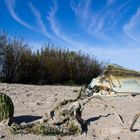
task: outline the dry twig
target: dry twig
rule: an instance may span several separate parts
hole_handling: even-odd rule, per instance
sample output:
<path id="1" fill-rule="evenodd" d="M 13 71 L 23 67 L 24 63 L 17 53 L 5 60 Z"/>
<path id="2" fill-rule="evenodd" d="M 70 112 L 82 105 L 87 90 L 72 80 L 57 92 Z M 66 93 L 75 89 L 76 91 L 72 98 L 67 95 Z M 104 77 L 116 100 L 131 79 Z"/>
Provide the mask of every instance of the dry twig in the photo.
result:
<path id="1" fill-rule="evenodd" d="M 132 132 L 137 130 L 135 129 L 133 129 L 133 127 L 137 120 L 140 116 L 140 113 L 139 113 L 135 115 L 133 119 L 130 127 L 130 131 L 132 131 Z"/>
<path id="2" fill-rule="evenodd" d="M 116 111 L 114 106 L 112 106 L 108 103 L 100 96 L 94 96 L 90 97 L 85 103 L 82 104 L 85 105 L 94 98 L 97 99 L 98 99 L 103 103 L 112 109 L 112 110 L 117 117 L 121 124 L 123 125 L 124 121 L 123 122 L 123 117 Z"/>

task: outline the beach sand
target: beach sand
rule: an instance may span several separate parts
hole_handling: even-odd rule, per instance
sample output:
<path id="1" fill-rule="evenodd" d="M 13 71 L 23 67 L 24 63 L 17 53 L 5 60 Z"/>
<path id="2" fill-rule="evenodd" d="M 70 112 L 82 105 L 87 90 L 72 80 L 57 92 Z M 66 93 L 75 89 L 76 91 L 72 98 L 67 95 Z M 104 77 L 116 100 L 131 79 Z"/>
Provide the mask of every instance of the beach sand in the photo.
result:
<path id="1" fill-rule="evenodd" d="M 76 136 L 67 136 L 63 137 L 55 136 L 42 136 L 30 134 L 11 135 L 3 126 L 0 126 L 0 139 L 5 140 L 13 139 L 14 140 L 71 140 L 126 140 L 140 140 L 140 120 L 139 118 L 134 127 L 139 130 L 135 132 L 131 132 L 129 129 L 130 125 L 131 125 L 132 119 L 136 114 L 140 112 L 140 95 L 133 97 L 131 95 L 124 97 L 103 97 L 107 102 L 114 106 L 117 111 L 123 116 L 124 123 L 123 127 L 119 122 L 117 118 L 110 108 L 106 108 L 98 99 L 94 99 L 87 104 L 84 109 L 82 116 L 88 125 L 88 130 L 86 135 L 86 133 Z M 67 99 L 73 98 L 77 96 L 78 92 L 73 92 L 81 88 L 77 86 L 50 86 L 46 85 L 42 86 L 27 85 L 17 84 L 12 84 L 0 83 L 0 92 L 6 93 L 9 97 L 10 96 L 14 104 L 15 109 L 14 118 L 17 122 L 22 123 L 29 123 L 41 119 L 44 114 L 48 112 L 62 100 Z"/>

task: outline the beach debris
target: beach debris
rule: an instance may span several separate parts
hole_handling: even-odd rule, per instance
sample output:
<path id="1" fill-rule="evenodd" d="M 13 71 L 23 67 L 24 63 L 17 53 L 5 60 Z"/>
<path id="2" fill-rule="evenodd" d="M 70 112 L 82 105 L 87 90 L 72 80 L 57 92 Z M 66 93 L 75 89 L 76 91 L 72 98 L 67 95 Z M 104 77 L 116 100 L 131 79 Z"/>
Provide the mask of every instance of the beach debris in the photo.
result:
<path id="1" fill-rule="evenodd" d="M 14 113 L 14 106 L 12 101 L 10 97 L 7 95 L 3 93 L 0 93 L 0 123 L 3 124 L 9 125 L 12 121 L 12 120 Z"/>
<path id="2" fill-rule="evenodd" d="M 83 86 L 78 94 L 75 98 L 71 99 L 65 99 L 53 108 L 49 113 L 45 113 L 45 115 L 41 120 L 37 122 L 24 124 L 20 124 L 12 123 L 10 129 L 13 134 L 25 134 L 30 133 L 40 135 L 59 135 L 63 136 L 68 135 L 77 135 L 82 133 L 88 130 L 87 127 L 87 125 L 82 117 L 82 113 L 86 104 L 90 102 L 93 99 L 97 99 L 101 101 L 106 107 L 110 107 L 114 113 L 117 117 L 122 126 L 124 122 L 122 116 L 117 112 L 113 106 L 100 96 L 93 96 L 91 97 L 85 96 L 85 87 Z"/>
<path id="3" fill-rule="evenodd" d="M 86 91 L 86 85 L 82 85 L 80 91 L 76 97 L 72 99 L 65 99 L 59 103 L 59 104 L 54 107 L 53 111 L 55 111 L 59 109 L 65 105 L 68 105 L 66 104 L 71 103 L 79 100 L 82 99 L 87 96 Z"/>
<path id="4" fill-rule="evenodd" d="M 93 99 L 97 99 L 101 101 L 101 103 L 102 103 L 106 106 L 104 107 L 109 107 L 111 109 L 118 119 L 118 120 L 122 126 L 124 123 L 124 121 L 122 115 L 119 114 L 116 110 L 114 106 L 113 106 L 100 96 L 96 95 L 98 96 L 93 96 L 87 99 L 87 101 L 83 103 L 83 106 L 87 104 L 87 103 Z"/>
<path id="5" fill-rule="evenodd" d="M 137 129 L 133 129 L 134 126 L 137 120 L 140 116 L 140 113 L 139 113 L 135 115 L 133 119 L 130 127 L 130 131 L 135 132 L 133 131 L 137 131 Z"/>
<path id="6" fill-rule="evenodd" d="M 83 90 L 83 86 L 76 98 L 72 99 L 65 100 L 61 102 L 48 113 L 45 113 L 45 115 L 40 121 L 31 123 L 22 124 L 12 123 L 11 127 L 10 125 L 10 130 L 12 133 L 13 134 L 25 134 L 30 133 L 34 134 L 47 135 L 62 135 L 60 136 L 69 135 L 76 135 L 82 133 L 82 128 L 85 124 L 84 120 L 82 118 L 82 111 L 83 111 L 81 103 L 78 100 L 81 98 Z"/>
<path id="7" fill-rule="evenodd" d="M 73 92 L 78 92 L 78 90 L 76 89 L 74 89 Z"/>
<path id="8" fill-rule="evenodd" d="M 91 82 L 88 86 L 87 91 L 88 96 L 96 95 L 111 96 L 129 95 L 133 94 L 134 95 L 140 95 L 140 72 L 132 70 L 130 70 L 116 64 L 110 64 L 112 65 L 108 65 L 101 75 L 100 74 L 97 78 L 93 78 Z"/>
<path id="9" fill-rule="evenodd" d="M 53 114 L 54 117 L 49 117 L 47 113 L 46 117 L 47 116 L 44 120 L 45 121 L 39 122 L 28 124 L 19 124 L 13 123 L 10 128 L 11 132 L 14 134 L 25 134 L 30 133 L 40 135 L 59 135 L 63 136 L 68 135 L 76 135 L 82 132 L 81 128 L 81 124 L 85 122 L 83 121 L 85 120 L 81 119 L 81 112 L 79 108 L 78 107 L 76 111 L 74 114 L 73 109 L 69 108 L 72 110 L 63 110 L 56 112 L 55 111 L 55 115 Z M 75 117 L 74 115 L 75 113 Z"/>

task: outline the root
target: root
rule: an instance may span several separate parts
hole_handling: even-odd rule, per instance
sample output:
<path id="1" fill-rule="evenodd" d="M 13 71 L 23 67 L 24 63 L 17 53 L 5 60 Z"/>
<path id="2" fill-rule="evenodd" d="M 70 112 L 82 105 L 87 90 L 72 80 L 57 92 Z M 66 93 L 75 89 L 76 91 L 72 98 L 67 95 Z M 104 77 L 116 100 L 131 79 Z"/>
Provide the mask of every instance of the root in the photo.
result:
<path id="1" fill-rule="evenodd" d="M 94 98 L 97 99 L 98 99 L 104 104 L 111 108 L 114 113 L 117 117 L 120 123 L 123 125 L 124 121 L 122 116 L 116 111 L 114 106 L 112 106 L 108 103 L 100 96 L 94 96 L 90 97 L 85 103 L 82 104 L 85 105 Z"/>
<path id="2" fill-rule="evenodd" d="M 85 92 L 86 86 L 84 84 L 81 88 L 79 93 L 77 97 L 73 99 L 70 99 L 66 100 L 66 99 L 61 102 L 55 107 L 54 107 L 53 111 L 55 111 L 59 109 L 63 106 L 69 103 L 74 102 L 80 99 L 81 99 L 81 98 Z"/>
<path id="3" fill-rule="evenodd" d="M 85 90 L 84 86 L 83 86 L 80 91 L 76 98 L 72 99 L 64 100 L 57 105 L 50 113 L 50 116 L 47 115 L 49 114 L 46 114 L 47 118 L 41 122 L 33 123 L 29 124 L 25 124 L 25 125 L 13 123 L 13 124 L 10 128 L 10 132 L 12 132 L 12 134 L 26 134 L 30 133 L 40 135 L 59 135 L 63 136 L 68 135 L 76 135 L 81 133 L 82 131 L 81 126 L 84 125 L 84 122 L 82 118 L 81 118 L 81 112 L 76 113 L 76 116 L 73 116 L 73 112 L 71 115 L 71 112 L 68 111 L 65 116 L 64 112 L 61 113 L 63 114 L 60 114 L 60 120 L 56 121 L 53 121 L 54 112 L 55 112 L 59 113 L 61 108 L 69 103 L 78 101 L 82 97 Z"/>
<path id="4" fill-rule="evenodd" d="M 111 108 L 114 113 L 117 117 L 120 123 L 123 124 L 124 122 L 122 116 L 117 112 L 113 106 L 112 106 L 107 102 L 100 96 L 91 96 L 93 97 L 84 96 L 85 92 L 85 86 L 82 86 L 80 91 L 78 95 L 73 99 L 64 100 L 57 105 L 50 113 L 50 115 L 49 117 L 47 113 L 46 116 L 45 120 L 42 121 L 44 122 L 39 122 L 28 124 L 19 124 L 13 123 L 11 127 L 10 126 L 10 131 L 14 134 L 25 134 L 30 133 L 40 135 L 59 135 L 63 136 L 68 135 L 76 135 L 82 133 L 84 129 L 82 129 L 87 127 L 87 126 L 82 118 L 82 112 L 84 108 L 83 107 L 90 101 L 94 98 L 100 100 L 102 103 Z M 72 103 L 72 105 L 75 105 L 73 109 L 72 110 L 70 109 L 62 110 L 64 106 L 68 104 L 68 103 Z M 56 112 L 56 115 L 58 112 L 58 120 L 53 119 L 53 118 Z M 80 104 L 79 100 L 83 99 L 82 98 L 84 99 L 82 104 Z M 79 103 L 77 104 L 71 102 L 73 102 Z M 56 116 L 57 118 L 57 115 Z"/>
<path id="5" fill-rule="evenodd" d="M 112 106 L 108 103 L 100 96 L 93 96 L 89 98 L 88 98 L 86 102 L 83 103 L 83 106 L 85 106 L 88 102 L 92 100 L 93 98 L 98 99 L 104 104 L 111 108 L 111 109 L 114 113 L 118 119 L 122 126 L 124 123 L 124 121 L 122 116 L 115 110 L 114 106 Z M 82 89 L 85 89 L 85 86 L 82 86 L 80 91 L 78 95 L 75 99 L 64 100 L 57 105 L 53 110 L 55 111 L 59 109 L 63 106 L 71 102 L 74 102 L 79 100 L 79 98 L 80 100 L 83 95 L 83 91 L 84 92 L 86 91 Z"/>
<path id="6" fill-rule="evenodd" d="M 63 123 L 68 123 L 66 127 L 61 126 L 61 124 L 54 124 L 52 125 L 48 123 L 36 123 L 21 125 L 23 124 L 16 124 L 16 123 L 9 127 L 10 132 L 13 134 L 29 134 L 29 133 L 38 135 L 42 135 L 46 136 L 44 135 L 57 136 L 55 135 L 63 136 L 72 135 L 76 135 L 80 134 L 81 130 L 80 129 L 76 124 L 74 121 L 69 122 L 71 121 L 70 120 L 66 120 L 60 123 L 62 123 L 63 126 Z"/>
<path id="7" fill-rule="evenodd" d="M 139 113 L 135 115 L 133 119 L 130 127 L 130 131 L 134 132 L 135 131 L 137 130 L 135 129 L 133 129 L 133 127 L 137 120 L 140 116 L 140 113 Z"/>

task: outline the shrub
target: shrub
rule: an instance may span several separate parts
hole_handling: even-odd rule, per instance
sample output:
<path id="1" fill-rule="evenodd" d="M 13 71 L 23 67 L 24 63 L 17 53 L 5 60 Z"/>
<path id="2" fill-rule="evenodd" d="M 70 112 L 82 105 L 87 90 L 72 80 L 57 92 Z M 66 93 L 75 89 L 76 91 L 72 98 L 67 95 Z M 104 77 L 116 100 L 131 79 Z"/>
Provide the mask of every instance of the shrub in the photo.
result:
<path id="1" fill-rule="evenodd" d="M 86 84 L 90 82 L 93 77 L 97 77 L 103 70 L 106 64 L 106 63 L 102 61 L 100 62 L 96 57 L 92 57 L 87 54 L 82 53 L 81 51 L 77 52 L 71 51 L 64 49 L 60 48 L 50 47 L 50 43 L 49 43 L 39 50 L 38 49 L 35 53 L 33 51 L 28 44 L 18 39 L 9 39 L 5 33 L 0 33 L 0 72 L 1 80 L 2 78 L 5 82 L 12 83 L 37 84 L 60 84 L 77 85 Z"/>

